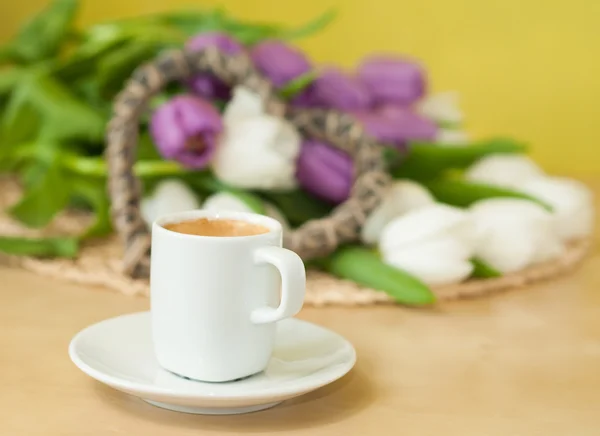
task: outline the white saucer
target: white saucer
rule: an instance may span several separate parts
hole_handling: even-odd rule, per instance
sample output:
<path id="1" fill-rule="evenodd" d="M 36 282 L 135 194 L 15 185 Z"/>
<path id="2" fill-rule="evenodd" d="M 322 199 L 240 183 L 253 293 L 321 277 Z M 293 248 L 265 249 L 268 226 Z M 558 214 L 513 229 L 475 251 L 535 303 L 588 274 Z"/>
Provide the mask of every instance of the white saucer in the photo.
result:
<path id="1" fill-rule="evenodd" d="M 202 414 L 236 414 L 256 411 L 272 407 L 281 402 L 309 392 L 326 385 L 344 376 L 355 364 L 356 354 L 352 345 L 338 334 L 313 324 L 295 319 L 286 319 L 278 323 L 275 350 L 267 369 L 261 373 L 242 380 L 224 383 L 208 383 L 189 380 L 175 375 L 159 367 L 153 353 L 151 334 L 150 312 L 143 312 L 112 318 L 91 326 L 78 333 L 71 342 L 69 352 L 72 361 L 84 372 L 93 378 L 116 389 L 138 397 L 156 406 L 182 412 Z"/>

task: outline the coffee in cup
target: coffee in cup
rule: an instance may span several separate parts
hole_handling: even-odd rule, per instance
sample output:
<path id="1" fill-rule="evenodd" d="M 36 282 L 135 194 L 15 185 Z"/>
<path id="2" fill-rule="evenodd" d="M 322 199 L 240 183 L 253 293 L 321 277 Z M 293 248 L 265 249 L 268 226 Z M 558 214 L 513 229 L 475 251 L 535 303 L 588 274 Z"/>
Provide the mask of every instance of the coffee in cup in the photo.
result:
<path id="1" fill-rule="evenodd" d="M 190 235 L 220 237 L 236 237 L 257 235 L 270 232 L 268 228 L 262 225 L 241 220 L 221 219 L 198 218 L 196 219 L 183 221 L 175 223 L 168 223 L 163 226 L 168 230 Z"/>

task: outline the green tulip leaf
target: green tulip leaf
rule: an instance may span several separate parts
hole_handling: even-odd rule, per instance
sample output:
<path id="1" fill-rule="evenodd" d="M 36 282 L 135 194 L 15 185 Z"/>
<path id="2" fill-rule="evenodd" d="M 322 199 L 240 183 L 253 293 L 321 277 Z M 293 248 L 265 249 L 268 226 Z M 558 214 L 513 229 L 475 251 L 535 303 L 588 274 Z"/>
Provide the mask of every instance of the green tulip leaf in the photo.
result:
<path id="1" fill-rule="evenodd" d="M 95 215 L 95 220 L 82 236 L 84 239 L 92 237 L 96 237 L 108 235 L 112 230 L 110 215 L 110 203 L 107 192 L 105 180 L 92 180 L 81 177 L 71 177 L 70 181 L 72 188 L 73 195 L 82 203 L 91 208 Z"/>
<path id="2" fill-rule="evenodd" d="M 410 143 L 409 152 L 401 165 L 392 172 L 393 176 L 397 178 L 408 178 L 418 180 L 429 180 L 438 177 L 448 170 L 466 168 L 478 160 L 488 155 L 502 153 L 513 154 L 526 152 L 525 145 L 512 139 L 495 138 L 466 146 L 444 147 L 431 143 Z"/>
<path id="3" fill-rule="evenodd" d="M 399 269 L 384 263 L 378 255 L 369 248 L 358 246 L 341 247 L 324 262 L 326 270 L 341 278 L 346 279 L 367 287 L 385 292 L 397 302 L 402 304 L 418 306 L 428 305 L 435 302 L 435 296 L 429 288 L 417 278 Z"/>
<path id="4" fill-rule="evenodd" d="M 59 165 L 51 165 L 47 169 L 29 188 L 19 202 L 9 209 L 10 214 L 16 219 L 30 227 L 39 228 L 43 227 L 50 223 L 54 217 L 68 205 L 71 192 L 71 188 L 66 178 Z"/>
<path id="5" fill-rule="evenodd" d="M 295 29 L 286 30 L 281 32 L 277 37 L 283 39 L 291 40 L 304 38 L 312 35 L 324 29 L 332 22 L 333 22 L 337 15 L 337 11 L 332 9 L 327 11 L 301 26 Z"/>
<path id="6" fill-rule="evenodd" d="M 160 47 L 156 44 L 147 42 L 140 42 L 134 41 L 114 50 L 99 60 L 98 67 L 97 79 L 101 95 L 109 99 L 122 89 L 125 82 L 139 65 L 151 59 L 157 54 Z"/>
<path id="7" fill-rule="evenodd" d="M 289 101 L 290 100 L 299 94 L 312 84 L 317 77 L 317 71 L 311 71 L 297 77 L 284 85 L 278 91 L 279 95 L 284 99 Z"/>
<path id="8" fill-rule="evenodd" d="M 6 114 L 3 120 L 2 136 L 8 135 L 12 139 L 15 135 L 15 126 L 19 126 L 19 133 L 23 124 L 30 123 L 29 129 L 32 134 L 38 131 L 33 120 L 35 112 L 39 122 L 39 130 L 43 130 L 44 137 L 56 140 L 74 140 L 103 141 L 105 120 L 99 112 L 95 110 L 72 94 L 68 88 L 43 70 L 37 70 L 26 74 L 12 94 Z M 7 130 L 12 133 L 7 135 Z"/>
<path id="9" fill-rule="evenodd" d="M 467 207 L 476 202 L 491 198 L 516 198 L 531 201 L 538 204 L 548 211 L 552 211 L 552 206 L 532 196 L 512 189 L 485 184 L 472 182 L 464 180 L 443 179 L 423 183 L 424 185 L 432 194 L 436 199 L 444 203 L 459 207 Z"/>
<path id="10" fill-rule="evenodd" d="M 43 10 L 23 24 L 17 35 L 9 44 L 10 49 L 5 49 L 13 59 L 23 62 L 32 63 L 52 58 L 58 54 L 62 45 L 68 38 L 71 33 L 72 26 L 75 19 L 79 4 L 77 0 L 54 0 Z"/>
<path id="11" fill-rule="evenodd" d="M 36 137 L 42 121 L 39 113 L 32 103 L 26 100 L 23 94 L 13 93 L 9 100 L 0 123 L 0 156 L 8 154 L 15 145 L 24 142 L 32 140 Z"/>
<path id="12" fill-rule="evenodd" d="M 23 74 L 23 69 L 19 67 L 11 67 L 0 70 L 0 97 L 3 97 L 11 93 L 16 86 Z"/>
<path id="13" fill-rule="evenodd" d="M 0 236 L 0 252 L 11 255 L 23 256 L 46 257 L 54 257 L 75 258 L 78 252 L 79 242 L 77 238 L 62 237 L 42 238 L 8 237 L 4 236 Z"/>
<path id="14" fill-rule="evenodd" d="M 481 259 L 477 258 L 472 258 L 471 262 L 473 266 L 473 270 L 470 277 L 477 278 L 492 278 L 501 277 L 502 273 Z"/>

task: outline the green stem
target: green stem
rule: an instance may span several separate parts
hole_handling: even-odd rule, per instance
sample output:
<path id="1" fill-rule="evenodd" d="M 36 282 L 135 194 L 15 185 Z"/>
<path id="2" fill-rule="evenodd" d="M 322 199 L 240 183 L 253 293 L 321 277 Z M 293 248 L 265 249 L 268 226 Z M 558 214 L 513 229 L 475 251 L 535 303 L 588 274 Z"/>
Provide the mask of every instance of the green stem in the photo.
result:
<path id="1" fill-rule="evenodd" d="M 101 158 L 82 157 L 73 155 L 67 155 L 62 160 L 63 165 L 69 170 L 80 175 L 95 177 L 107 177 L 108 173 L 107 163 Z M 134 164 L 134 173 L 141 178 L 174 176 L 184 174 L 188 172 L 175 162 L 169 161 L 139 161 Z"/>
<path id="2" fill-rule="evenodd" d="M 74 173 L 84 176 L 103 178 L 108 176 L 108 168 L 104 158 L 98 157 L 85 157 L 73 154 L 64 154 L 60 161 L 63 167 Z M 143 160 L 134 163 L 134 172 L 139 178 L 177 176 L 190 172 L 177 163 L 172 161 L 152 160 Z M 40 151 L 35 147 L 35 143 L 28 143 L 21 145 L 18 149 L 14 151 L 11 157 L 19 161 L 30 159 L 36 159 Z"/>

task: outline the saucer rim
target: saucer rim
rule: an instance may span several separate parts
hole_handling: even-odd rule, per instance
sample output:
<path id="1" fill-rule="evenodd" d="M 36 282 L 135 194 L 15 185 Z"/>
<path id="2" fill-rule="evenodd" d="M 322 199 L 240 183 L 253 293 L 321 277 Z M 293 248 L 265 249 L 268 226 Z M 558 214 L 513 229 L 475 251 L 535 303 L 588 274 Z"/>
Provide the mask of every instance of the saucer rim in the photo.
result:
<path id="1" fill-rule="evenodd" d="M 287 321 L 309 325 L 324 330 L 329 334 L 336 336 L 348 346 L 351 357 L 347 361 L 336 365 L 340 368 L 333 374 L 328 377 L 316 379 L 300 387 L 290 387 L 286 388 L 278 387 L 262 388 L 239 395 L 219 394 L 208 394 L 184 392 L 167 388 L 157 387 L 149 387 L 147 384 L 125 380 L 98 370 L 86 363 L 79 355 L 77 351 L 77 345 L 88 332 L 104 323 L 114 322 L 118 319 L 129 318 L 141 318 L 145 316 L 150 316 L 150 311 L 142 311 L 120 315 L 105 319 L 90 325 L 78 332 L 71 340 L 68 351 L 71 361 L 83 372 L 92 378 L 114 388 L 141 396 L 146 395 L 159 395 L 173 399 L 203 399 L 237 401 L 263 399 L 267 397 L 281 397 L 301 395 L 320 388 L 332 383 L 348 374 L 356 364 L 357 354 L 355 349 L 351 342 L 333 330 L 311 322 L 294 318 L 288 318 Z M 210 384 L 210 382 L 199 382 Z M 225 384 L 234 382 L 223 382 Z M 188 380 L 193 384 L 193 380 Z"/>

